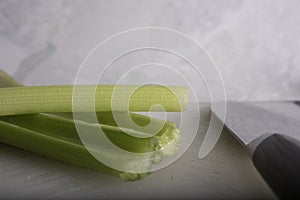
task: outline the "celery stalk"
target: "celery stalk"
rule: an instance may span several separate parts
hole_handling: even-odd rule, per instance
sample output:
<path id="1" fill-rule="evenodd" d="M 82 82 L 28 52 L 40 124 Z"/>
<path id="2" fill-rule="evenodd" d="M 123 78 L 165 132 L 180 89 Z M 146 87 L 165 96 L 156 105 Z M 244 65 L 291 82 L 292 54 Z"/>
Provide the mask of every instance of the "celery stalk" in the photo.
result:
<path id="1" fill-rule="evenodd" d="M 69 85 L 67 86 L 34 86 L 20 87 L 0 88 L 0 116 L 9 115 L 28 114 L 46 112 L 72 112 L 72 107 L 73 99 L 77 104 L 76 112 L 90 111 L 91 105 L 91 98 L 95 98 L 95 112 L 112 111 L 112 99 L 117 102 L 114 111 L 125 111 L 124 105 L 127 101 L 127 94 L 128 93 L 138 86 L 124 85 L 117 86 L 111 85 L 99 85 L 95 86 L 91 85 L 79 85 L 75 87 L 76 91 L 80 90 L 80 92 L 74 99 L 73 92 L 74 86 Z M 185 87 L 170 86 L 170 87 L 147 85 L 140 87 L 134 91 L 130 97 L 128 106 L 130 111 L 149 111 L 152 105 L 159 104 L 163 106 L 166 111 L 181 111 L 185 109 L 188 101 L 188 89 Z M 91 93 L 96 87 L 95 95 L 90 97 Z M 118 92 L 113 93 L 116 88 Z"/>
<path id="2" fill-rule="evenodd" d="M 121 177 L 122 173 L 116 170 L 110 168 L 104 165 L 97 160 L 88 152 L 84 146 L 53 137 L 52 137 L 36 132 L 2 121 L 0 121 L 0 127 L 1 131 L 0 138 L 1 142 L 39 154 L 45 156 L 57 159 L 66 162 L 97 170 L 114 175 Z M 130 174 L 127 180 L 133 180 L 138 179 L 145 176 L 147 174 Z"/>
<path id="3" fill-rule="evenodd" d="M 132 173 L 124 172 L 109 168 L 94 158 L 86 149 L 81 142 L 74 127 L 74 123 L 72 120 L 60 119 L 52 119 L 47 117 L 43 119 L 42 114 L 38 115 L 32 116 L 17 116 L 5 117 L 5 119 L 0 118 L 0 128 L 1 132 L 0 137 L 0 141 L 23 149 L 66 162 L 97 170 L 121 177 L 124 181 L 132 181 L 143 177 L 147 175 L 147 173 Z M 124 133 L 117 127 L 112 126 L 110 130 L 109 128 L 103 130 L 110 139 L 118 146 L 129 151 L 140 152 L 157 151 L 156 157 L 150 157 L 148 162 L 142 161 L 133 166 L 134 168 L 142 166 L 144 168 L 151 168 L 151 165 L 159 160 L 165 147 L 167 147 L 171 145 L 175 154 L 179 139 L 179 131 L 175 128 L 167 127 L 155 136 L 150 138 L 135 138 Z M 94 125 L 82 123 L 83 126 L 89 126 L 92 130 Z M 33 122 L 43 122 L 37 126 Z M 111 154 L 111 158 L 117 157 L 115 154 Z M 57 123 L 57 120 L 61 120 L 62 123 Z M 45 123 L 47 127 L 42 127 Z M 47 118 L 48 122 L 45 121 Z"/>
<path id="4" fill-rule="evenodd" d="M 156 150 L 161 150 L 164 146 L 162 145 L 174 140 L 178 140 L 179 132 L 175 125 L 171 122 L 166 122 L 162 128 L 155 136 L 151 137 L 150 133 L 142 132 L 141 135 L 149 135 L 149 137 L 143 138 L 134 137 L 126 133 L 134 131 L 129 127 L 120 129 L 120 127 L 114 126 L 113 122 L 109 119 L 101 122 L 100 126 L 105 134 L 113 143 L 119 147 L 128 151 L 139 153 L 143 153 Z M 75 125 L 74 120 L 58 116 L 46 114 L 40 114 L 28 115 L 6 116 L 1 116 L 0 120 L 7 123 L 46 135 L 50 137 L 54 137 L 74 143 L 82 145 L 81 141 L 77 133 Z M 143 124 L 151 119 L 149 117 L 137 114 L 132 115 L 134 121 L 138 121 L 138 124 Z M 83 122 L 78 124 L 80 125 L 87 126 L 92 129 L 97 128 L 98 124 L 85 123 Z M 154 123 L 159 123 L 159 119 L 155 119 Z M 113 116 L 109 113 L 106 113 L 105 116 Z M 176 151 L 176 145 L 174 148 L 174 154 Z M 108 124 L 104 123 L 108 121 Z M 140 132 L 135 132 L 138 134 Z"/>
<path id="5" fill-rule="evenodd" d="M 66 117 L 40 113 L 42 114 L 10 116 L 4 116 L 0 117 L 0 141 L 20 148 L 63 161 L 94 169 L 114 175 L 118 176 L 127 181 L 139 179 L 147 175 L 147 173 L 131 173 L 119 171 L 108 167 L 97 160 L 86 150 L 77 134 L 74 121 L 68 114 L 65 114 Z M 165 123 L 161 131 L 154 136 L 149 138 L 139 138 L 133 137 L 123 132 L 120 128 L 116 126 L 111 113 L 98 113 L 98 116 L 101 116 L 101 127 L 110 140 L 119 147 L 132 152 L 142 153 L 152 151 L 157 151 L 156 157 L 149 158 L 149 160 L 136 163 L 135 168 L 138 164 L 145 168 L 150 168 L 153 163 L 157 161 L 157 159 L 163 155 L 170 155 L 176 152 L 179 142 L 180 135 L 178 130 L 173 123 L 169 122 Z M 21 85 L 15 81 L 6 74 L 0 70 L 0 75 L 2 82 L 0 80 L 0 85 L 7 87 Z M 131 117 L 138 125 L 143 126 L 147 125 L 152 119 L 155 124 L 156 121 L 149 117 L 132 113 Z M 86 126 L 92 129 L 97 125 L 84 122 L 77 122 L 82 126 Z M 109 155 L 107 156 L 117 157 L 117 155 Z M 129 126 L 127 131 L 132 131 Z"/>

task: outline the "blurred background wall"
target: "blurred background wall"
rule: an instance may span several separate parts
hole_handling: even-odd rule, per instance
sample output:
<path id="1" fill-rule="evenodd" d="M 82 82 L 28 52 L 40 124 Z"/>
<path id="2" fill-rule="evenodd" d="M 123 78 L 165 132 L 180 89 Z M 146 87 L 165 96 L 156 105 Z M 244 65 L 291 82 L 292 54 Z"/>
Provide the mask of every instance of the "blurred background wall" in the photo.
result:
<path id="1" fill-rule="evenodd" d="M 300 0 L 213 0 L 183 1 L 159 0 L 155 1 L 137 0 L 108 0 L 104 1 L 84 0 L 25 0 L 21 1 L 13 0 L 0 0 L 0 67 L 12 75 L 18 80 L 29 85 L 72 84 L 77 70 L 85 57 L 94 46 L 108 37 L 121 31 L 133 28 L 148 26 L 156 26 L 174 29 L 182 32 L 192 37 L 204 46 L 217 65 L 223 77 L 228 98 L 235 100 L 269 100 L 300 99 Z"/>

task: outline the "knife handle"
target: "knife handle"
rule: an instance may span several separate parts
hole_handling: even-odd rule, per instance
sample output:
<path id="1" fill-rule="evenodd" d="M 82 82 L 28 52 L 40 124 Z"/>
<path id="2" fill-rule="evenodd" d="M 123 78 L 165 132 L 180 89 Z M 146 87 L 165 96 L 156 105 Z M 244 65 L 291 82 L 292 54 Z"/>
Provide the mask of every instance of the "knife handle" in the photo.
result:
<path id="1" fill-rule="evenodd" d="M 281 199 L 300 199 L 300 142 L 297 140 L 288 136 L 280 134 L 272 134 L 259 143 L 256 148 L 253 154 L 253 162 L 255 166 L 259 172 L 268 184 L 278 196 Z"/>

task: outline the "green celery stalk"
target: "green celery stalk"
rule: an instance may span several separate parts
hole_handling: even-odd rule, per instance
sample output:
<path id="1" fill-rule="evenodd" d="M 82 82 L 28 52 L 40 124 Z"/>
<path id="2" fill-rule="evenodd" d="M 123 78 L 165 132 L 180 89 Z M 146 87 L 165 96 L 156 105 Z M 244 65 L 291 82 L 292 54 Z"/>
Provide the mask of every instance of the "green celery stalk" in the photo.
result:
<path id="1" fill-rule="evenodd" d="M 44 121 L 47 118 L 38 118 L 41 116 L 37 115 L 35 116 L 22 116 L 22 118 L 18 118 L 19 116 L 6 117 L 0 120 L 0 128 L 1 132 L 0 137 L 0 141 L 26 150 L 63 161 L 89 168 L 94 169 L 117 176 L 126 181 L 131 181 L 145 177 L 148 173 L 132 173 L 119 171 L 108 167 L 98 161 L 89 153 L 81 142 L 74 127 L 74 123 L 72 120 L 60 119 L 63 124 L 55 124 L 57 119 L 48 118 L 48 123 Z M 169 149 L 169 145 L 176 153 L 180 137 L 177 129 L 166 128 L 153 137 L 149 138 L 136 138 L 128 135 L 123 132 L 117 127 L 110 126 L 112 127 L 103 130 L 111 141 L 121 148 L 134 152 L 141 152 L 156 151 L 155 155 L 154 155 L 147 160 L 142 160 L 131 166 L 134 170 L 137 166 L 143 169 L 150 169 L 153 164 L 159 161 L 163 153 L 164 148 Z M 93 129 L 95 125 L 85 123 L 77 122 L 83 126 L 88 126 L 88 128 Z M 30 122 L 42 122 L 39 126 L 35 126 Z M 118 155 L 112 154 L 108 156 L 115 159 Z M 48 127 L 42 128 L 43 123 L 47 123 Z M 24 119 L 25 117 L 26 121 L 20 121 Z M 31 125 L 33 127 L 26 128 Z M 20 126 L 26 123 L 25 126 Z"/>
<path id="2" fill-rule="evenodd" d="M 67 162 L 102 171 L 114 175 L 118 176 L 127 181 L 139 179 L 147 175 L 149 173 L 131 173 L 119 171 L 108 167 L 97 160 L 86 150 L 77 134 L 74 121 L 69 114 L 65 114 L 66 117 L 40 113 L 42 114 L 27 115 L 9 116 L 0 117 L 0 141 L 24 149 L 46 156 Z M 141 165 L 145 168 L 150 168 L 152 164 L 158 160 L 162 155 L 170 155 L 176 152 L 180 138 L 179 131 L 172 122 L 165 123 L 161 131 L 154 136 L 149 138 L 139 138 L 133 137 L 123 132 L 115 123 L 110 112 L 104 113 L 99 113 L 96 115 L 101 116 L 101 127 L 110 140 L 119 147 L 132 152 L 142 153 L 152 151 L 157 151 L 156 157 L 152 157 L 148 160 L 137 163 L 134 167 L 139 167 L 136 165 Z M 150 117 L 131 113 L 131 117 L 138 125 L 143 126 L 147 125 L 150 121 L 159 122 Z M 21 85 L 15 81 L 6 74 L 0 71 L 1 80 L 6 80 L 0 83 L 5 87 Z M 85 126 L 92 129 L 98 125 L 82 122 L 77 122 L 81 126 Z M 117 155 L 111 155 L 106 152 L 110 157 L 117 157 Z M 127 131 L 131 131 L 129 126 Z"/>
<path id="3" fill-rule="evenodd" d="M 99 85 L 95 86 L 91 85 L 78 85 L 76 86 L 68 85 L 66 86 L 32 86 L 20 87 L 0 88 L 0 116 L 9 115 L 28 114 L 46 112 L 72 112 L 72 103 L 75 102 L 77 106 L 75 111 L 78 112 L 90 111 L 91 107 L 91 98 L 95 99 L 95 112 L 112 111 L 112 99 L 116 102 L 115 104 L 114 111 L 123 111 L 128 108 L 123 106 L 127 101 L 127 93 L 128 93 L 138 86 L 128 85 L 122 85 L 118 86 L 110 85 Z M 154 85 L 146 85 L 140 87 L 134 91 L 130 97 L 128 106 L 130 111 L 149 111 L 152 105 L 159 104 L 163 106 L 166 111 L 183 111 L 186 107 L 189 95 L 187 87 L 168 86 L 170 87 Z M 93 92 L 95 88 L 95 96 L 90 96 Z M 81 92 L 73 93 L 75 87 L 75 91 L 79 91 Z M 72 96 L 76 93 L 76 97 Z M 114 93 L 114 90 L 119 91 Z"/>
<path id="4" fill-rule="evenodd" d="M 167 121 L 158 133 L 151 137 L 151 133 L 135 131 L 135 133 L 139 134 L 142 136 L 148 135 L 148 137 L 142 138 L 134 137 L 126 133 L 134 131 L 128 127 L 127 128 L 115 126 L 114 122 L 109 118 L 105 118 L 100 125 L 101 128 L 106 135 L 114 144 L 123 149 L 129 151 L 139 153 L 144 153 L 156 150 L 162 150 L 167 143 L 175 140 L 179 140 L 179 132 L 174 123 Z M 74 143 L 82 145 L 81 141 L 77 133 L 76 127 L 73 119 L 69 119 L 64 117 L 46 114 L 40 113 L 42 114 L 7 116 L 1 116 L 0 120 L 7 123 L 46 135 L 50 137 L 54 137 Z M 131 114 L 134 121 L 138 122 L 139 125 L 145 125 L 150 119 L 150 117 L 137 114 Z M 93 124 L 80 121 L 79 125 L 86 126 L 91 129 L 97 128 L 98 124 Z M 155 119 L 152 123 L 162 123 L 160 119 Z M 112 116 L 111 113 L 105 113 L 105 116 Z M 176 146 L 174 146 L 173 155 L 176 151 Z"/>
<path id="5" fill-rule="evenodd" d="M 148 174 L 144 173 L 131 173 L 121 172 L 117 170 L 109 168 L 109 167 L 101 163 L 97 160 L 88 152 L 84 146 L 54 137 L 52 137 L 36 132 L 2 121 L 0 121 L 0 127 L 1 131 L 0 138 L 1 142 L 15 146 L 41 155 L 60 160 L 66 162 L 101 171 L 113 175 L 118 176 L 126 181 L 130 181 L 135 180 L 142 178 Z"/>

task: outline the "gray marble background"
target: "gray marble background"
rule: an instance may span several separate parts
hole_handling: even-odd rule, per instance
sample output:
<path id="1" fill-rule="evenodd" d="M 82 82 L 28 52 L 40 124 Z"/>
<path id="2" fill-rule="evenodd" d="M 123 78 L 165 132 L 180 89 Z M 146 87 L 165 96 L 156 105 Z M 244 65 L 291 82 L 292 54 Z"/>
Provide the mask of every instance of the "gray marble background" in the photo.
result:
<path id="1" fill-rule="evenodd" d="M 300 1 L 296 0 L 285 1 L 281 0 L 227 0 L 171 1 L 167 0 L 161 1 L 132 0 L 126 1 L 116 0 L 110 1 L 56 0 L 52 1 L 30 0 L 19 1 L 11 0 L 0 0 L 0 68 L 11 74 L 18 80 L 26 84 L 31 85 L 72 84 L 77 70 L 85 57 L 94 46 L 108 37 L 121 31 L 133 28 L 148 26 L 156 26 L 174 29 L 185 33 L 204 45 L 222 73 L 228 98 L 236 100 L 272 100 L 295 99 L 300 98 L 300 11 Z"/>

